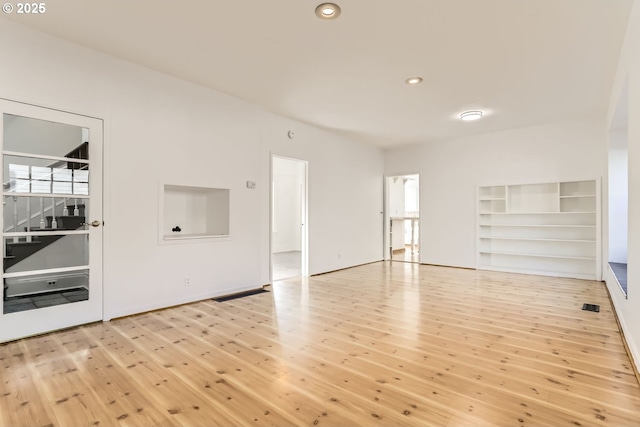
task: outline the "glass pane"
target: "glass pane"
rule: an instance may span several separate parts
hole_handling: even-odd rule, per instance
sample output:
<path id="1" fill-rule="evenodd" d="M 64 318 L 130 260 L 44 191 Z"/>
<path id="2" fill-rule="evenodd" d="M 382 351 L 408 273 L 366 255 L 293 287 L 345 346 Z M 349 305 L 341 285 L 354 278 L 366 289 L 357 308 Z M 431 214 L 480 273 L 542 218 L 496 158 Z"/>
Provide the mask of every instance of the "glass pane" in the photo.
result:
<path id="1" fill-rule="evenodd" d="M 25 237 L 4 237 L 4 244 L 5 255 L 3 263 L 4 273 L 11 273 L 58 268 L 84 266 L 88 265 L 88 235 L 56 235 L 44 234 Z"/>
<path id="2" fill-rule="evenodd" d="M 23 179 L 30 180 L 29 170 L 29 166 L 23 165 L 9 164 L 9 173 L 10 179 Z M 36 179 L 42 179 L 41 177 Z"/>
<path id="3" fill-rule="evenodd" d="M 83 301 L 89 300 L 89 269 L 86 270 L 53 274 L 41 274 L 5 279 L 5 297 L 3 307 L 3 313 L 5 314 Z"/>
<path id="4" fill-rule="evenodd" d="M 18 232 L 31 232 L 61 230 L 72 230 L 85 229 L 85 216 L 88 212 L 89 200 L 70 197 L 28 197 L 16 195 L 4 196 L 3 223 L 5 233 Z"/>
<path id="5" fill-rule="evenodd" d="M 3 269 L 4 275 L 3 310 L 5 314 L 89 300 L 89 234 L 67 234 L 74 230 L 87 230 L 85 214 L 88 210 L 89 182 L 88 150 L 89 128 L 8 114 L 3 114 L 3 150 L 18 155 L 3 155 Z"/>
<path id="6" fill-rule="evenodd" d="M 76 126 L 7 114 L 3 114 L 4 124 L 4 150 L 33 154 L 81 159 L 88 160 L 88 148 L 89 134 L 88 129 Z"/>
<path id="7" fill-rule="evenodd" d="M 3 179 L 5 192 L 40 194 L 52 194 L 89 195 L 88 183 L 89 179 L 89 165 L 64 161 L 60 162 L 44 159 L 6 155 L 4 159 L 4 175 Z"/>

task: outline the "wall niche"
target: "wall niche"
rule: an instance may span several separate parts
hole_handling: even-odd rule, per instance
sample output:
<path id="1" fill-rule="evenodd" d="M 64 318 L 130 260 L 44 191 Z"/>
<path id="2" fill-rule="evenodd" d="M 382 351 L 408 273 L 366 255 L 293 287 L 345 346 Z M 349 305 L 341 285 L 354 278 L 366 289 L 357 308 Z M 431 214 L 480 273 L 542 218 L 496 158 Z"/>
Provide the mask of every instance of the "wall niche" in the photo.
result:
<path id="1" fill-rule="evenodd" d="M 166 184 L 162 184 L 160 190 L 161 208 L 160 233 L 161 241 L 216 238 L 229 237 L 230 189 Z"/>

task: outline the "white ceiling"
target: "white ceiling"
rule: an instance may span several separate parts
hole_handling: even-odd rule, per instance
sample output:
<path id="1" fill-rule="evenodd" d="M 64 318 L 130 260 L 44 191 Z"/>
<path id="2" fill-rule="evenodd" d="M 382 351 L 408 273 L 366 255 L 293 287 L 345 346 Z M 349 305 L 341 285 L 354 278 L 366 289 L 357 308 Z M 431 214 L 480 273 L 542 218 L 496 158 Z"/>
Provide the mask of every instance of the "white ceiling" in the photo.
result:
<path id="1" fill-rule="evenodd" d="M 313 14 L 318 0 L 58 0 L 46 2 L 47 11 L 40 16 L 6 15 L 9 19 L 156 70 L 241 98 L 278 114 L 346 134 L 383 147 L 443 139 L 575 118 L 604 116 L 632 0 L 338 0 L 343 12 L 336 21 L 322 21 Z M 455 117 L 467 108 L 487 111 L 486 117 L 478 122 L 461 122 Z M 406 78 L 417 75 L 424 77 L 424 83 L 414 88 L 403 83 Z"/>

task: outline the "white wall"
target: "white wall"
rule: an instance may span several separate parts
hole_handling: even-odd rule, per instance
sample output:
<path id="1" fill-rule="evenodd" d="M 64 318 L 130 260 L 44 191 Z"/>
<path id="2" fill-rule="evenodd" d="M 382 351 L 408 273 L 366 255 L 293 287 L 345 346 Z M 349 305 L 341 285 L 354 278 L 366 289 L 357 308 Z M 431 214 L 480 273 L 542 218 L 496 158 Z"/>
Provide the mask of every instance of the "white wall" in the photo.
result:
<path id="1" fill-rule="evenodd" d="M 264 149 L 261 158 L 261 165 L 268 164 L 272 155 L 308 161 L 309 259 L 309 274 L 315 274 L 375 261 L 382 260 L 383 245 L 382 240 L 383 211 L 382 186 L 383 154 L 381 150 L 364 143 L 355 142 L 345 137 L 272 114 L 265 114 L 262 118 Z M 269 253 L 269 229 L 268 217 L 264 216 L 261 224 L 262 234 L 262 252 Z M 269 207 L 269 193 L 261 193 L 261 206 Z M 259 182 L 269 183 L 269 168 L 263 170 Z M 291 129 L 295 136 L 290 140 L 287 134 Z M 263 276 L 268 277 L 269 272 L 267 263 Z"/>
<path id="2" fill-rule="evenodd" d="M 627 263 L 628 229 L 628 161 L 627 130 L 608 133 L 610 143 L 608 157 L 608 195 L 609 201 L 608 205 L 609 209 L 608 219 L 609 229 L 609 254 L 608 261 L 622 263 Z"/>
<path id="3" fill-rule="evenodd" d="M 302 199 L 303 191 L 301 187 L 304 182 L 304 162 L 276 157 L 273 157 L 273 220 L 272 249 L 273 253 L 301 250 L 301 234 L 303 220 Z"/>
<path id="4" fill-rule="evenodd" d="M 0 18 L 0 51 L 4 54 L 0 72 L 0 97 L 61 109 L 104 119 L 105 137 L 104 317 L 110 318 L 260 286 L 269 282 L 269 187 L 270 153 L 309 160 L 310 246 L 310 273 L 317 273 L 382 259 L 382 151 L 341 136 L 277 116 L 239 100 L 34 31 Z M 230 189 L 230 239 L 224 241 L 158 245 L 159 187 L 162 183 Z M 256 190 L 246 189 L 246 180 L 257 181 Z M 297 131 L 293 140 L 286 138 L 289 129 Z M 183 285 L 186 275 L 191 279 L 191 287 Z"/>
<path id="5" fill-rule="evenodd" d="M 420 175 L 420 189 L 421 219 L 420 240 L 421 244 L 420 261 L 426 263 L 475 268 L 476 212 L 476 186 L 481 185 L 550 182 L 564 180 L 601 178 L 606 170 L 606 157 L 602 156 L 606 149 L 606 135 L 604 123 L 592 120 L 563 122 L 479 135 L 453 140 L 428 143 L 392 149 L 385 151 L 385 175 L 393 176 L 407 170 L 417 171 Z"/>
<path id="6" fill-rule="evenodd" d="M 636 366 L 640 370 L 640 222 L 636 219 L 640 218 L 640 169 L 636 166 L 640 164 L 640 2 L 635 2 L 631 13 L 624 43 L 620 58 L 615 82 L 610 99 L 609 118 L 609 124 L 613 121 L 620 100 L 628 77 L 628 128 L 627 133 L 628 155 L 628 188 L 628 219 L 628 250 L 627 254 L 628 268 L 628 299 L 623 295 L 609 269 L 605 269 L 607 285 L 618 315 L 626 340 L 633 355 Z M 608 259 L 609 254 L 605 253 L 604 260 Z M 604 239 L 605 243 L 609 240 L 608 235 Z M 609 231 L 605 227 L 605 234 Z"/>

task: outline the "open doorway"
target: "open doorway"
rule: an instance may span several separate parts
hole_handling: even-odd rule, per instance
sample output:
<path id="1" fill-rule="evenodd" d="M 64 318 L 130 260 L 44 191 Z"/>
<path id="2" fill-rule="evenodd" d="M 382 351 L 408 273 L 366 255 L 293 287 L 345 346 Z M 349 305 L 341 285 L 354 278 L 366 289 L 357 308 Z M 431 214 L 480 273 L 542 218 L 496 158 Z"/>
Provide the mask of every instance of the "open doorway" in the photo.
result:
<path id="1" fill-rule="evenodd" d="M 608 172 L 608 224 L 609 230 L 608 255 L 609 266 L 623 294 L 628 298 L 627 264 L 628 244 L 628 198 L 629 178 L 628 171 L 629 167 L 628 114 L 628 79 L 623 88 L 609 131 Z"/>
<path id="2" fill-rule="evenodd" d="M 272 188 L 271 231 L 271 263 L 272 281 L 308 275 L 307 212 L 307 162 L 301 160 L 272 156 Z"/>
<path id="3" fill-rule="evenodd" d="M 419 263 L 420 240 L 419 235 L 420 214 L 419 191 L 419 174 L 411 174 L 391 177 L 387 177 L 385 183 L 386 188 L 385 195 L 385 260 Z"/>

